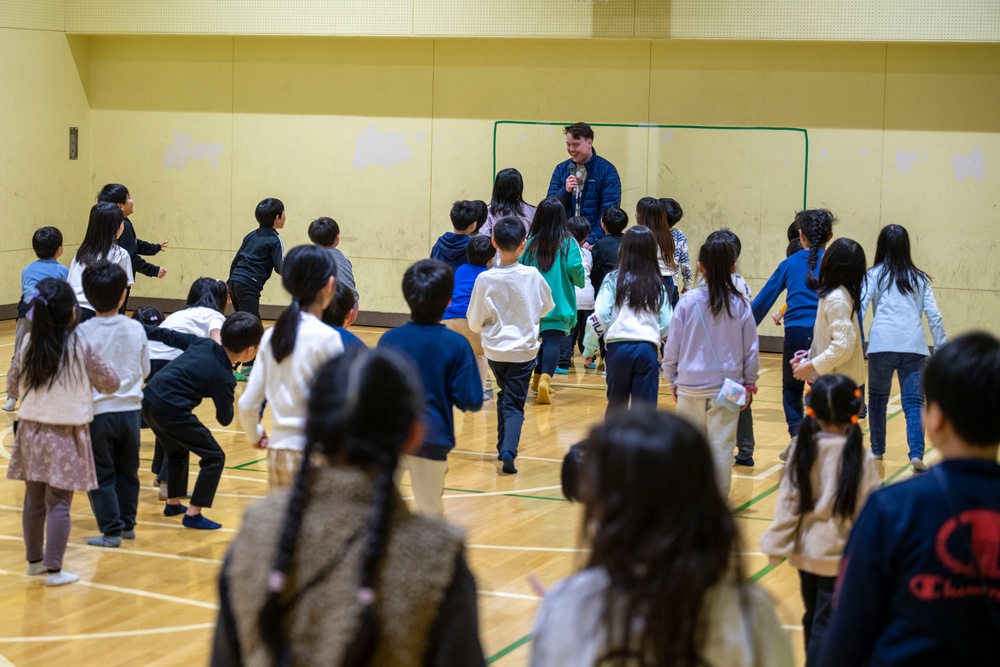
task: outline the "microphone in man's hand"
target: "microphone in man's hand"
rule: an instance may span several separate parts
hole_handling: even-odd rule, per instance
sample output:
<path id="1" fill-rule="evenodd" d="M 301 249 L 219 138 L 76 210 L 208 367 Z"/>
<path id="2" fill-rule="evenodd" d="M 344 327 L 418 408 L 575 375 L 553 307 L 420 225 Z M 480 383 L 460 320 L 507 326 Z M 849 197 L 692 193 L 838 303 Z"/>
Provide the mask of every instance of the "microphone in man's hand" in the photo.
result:
<path id="1" fill-rule="evenodd" d="M 574 165 L 573 175 L 577 178 L 577 185 L 573 192 L 575 215 L 580 216 L 582 195 L 587 177 L 587 171 L 585 165 Z"/>

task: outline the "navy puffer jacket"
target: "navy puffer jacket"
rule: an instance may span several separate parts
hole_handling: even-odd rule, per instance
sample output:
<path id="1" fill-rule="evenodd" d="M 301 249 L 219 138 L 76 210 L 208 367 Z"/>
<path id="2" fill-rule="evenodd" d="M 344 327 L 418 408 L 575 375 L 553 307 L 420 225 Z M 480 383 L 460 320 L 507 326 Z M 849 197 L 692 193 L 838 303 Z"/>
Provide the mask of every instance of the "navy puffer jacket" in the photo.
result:
<path id="1" fill-rule="evenodd" d="M 587 175 L 583 191 L 583 200 L 581 204 L 581 215 L 587 218 L 591 225 L 592 230 L 587 241 L 593 246 L 604 234 L 600 222 L 601 215 L 604 209 L 611 205 L 621 206 L 621 181 L 615 166 L 607 160 L 598 156 L 595 149 L 590 160 L 585 164 Z M 568 159 L 555 167 L 550 183 L 547 196 L 556 196 L 561 200 L 567 212 L 567 218 L 574 214 L 573 195 L 565 190 L 565 182 L 574 164 L 572 159 Z"/>

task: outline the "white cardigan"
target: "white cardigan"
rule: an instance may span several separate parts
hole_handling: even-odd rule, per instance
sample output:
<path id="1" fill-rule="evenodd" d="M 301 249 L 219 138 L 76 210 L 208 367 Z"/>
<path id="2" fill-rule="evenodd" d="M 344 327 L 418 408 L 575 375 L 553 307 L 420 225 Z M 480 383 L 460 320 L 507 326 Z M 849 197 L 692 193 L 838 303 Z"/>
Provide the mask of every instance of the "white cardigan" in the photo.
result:
<path id="1" fill-rule="evenodd" d="M 861 335 L 857 313 L 853 312 L 853 303 L 847 288 L 839 287 L 826 296 L 819 299 L 816 319 L 813 331 L 813 341 L 808 355 L 818 375 L 838 373 L 850 376 L 858 385 L 866 383 L 866 374 Z"/>

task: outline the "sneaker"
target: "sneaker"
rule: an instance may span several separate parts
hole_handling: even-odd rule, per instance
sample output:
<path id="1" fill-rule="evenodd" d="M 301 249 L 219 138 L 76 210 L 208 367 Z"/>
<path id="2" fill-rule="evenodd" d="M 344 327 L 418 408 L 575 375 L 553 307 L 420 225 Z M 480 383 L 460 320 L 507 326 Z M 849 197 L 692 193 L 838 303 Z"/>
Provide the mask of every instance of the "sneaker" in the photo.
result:
<path id="1" fill-rule="evenodd" d="M 557 367 L 555 370 L 555 374 L 558 375 L 567 375 L 569 374 L 569 370 L 570 369 L 566 368 Z"/>
<path id="2" fill-rule="evenodd" d="M 483 391 L 482 398 L 483 402 L 486 402 L 492 399 L 492 395 L 490 393 L 484 392 Z"/>
<path id="3" fill-rule="evenodd" d="M 37 562 L 31 564 L 29 561 L 26 573 L 29 576 L 36 576 L 44 574 L 47 574 L 47 569 L 41 560 Z"/>
<path id="4" fill-rule="evenodd" d="M 13 397 L 8 397 L 7 399 L 0 408 L 4 411 L 11 412 L 15 410 L 16 403 L 16 399 L 12 398 Z"/>
<path id="5" fill-rule="evenodd" d="M 123 530 L 121 537 L 126 540 L 136 540 L 136 533 L 134 529 Z"/>
<path id="6" fill-rule="evenodd" d="M 912 466 L 915 473 L 922 473 L 927 472 L 928 469 L 925 463 L 919 458 L 915 457 L 910 459 L 911 466 Z"/>
<path id="7" fill-rule="evenodd" d="M 233 376 L 237 382 L 248 382 L 249 373 L 245 374 L 238 371 L 233 371 Z"/>
<path id="8" fill-rule="evenodd" d="M 790 453 L 791 447 L 795 444 L 797 440 L 797 436 L 793 436 L 790 441 L 789 445 L 778 455 L 779 460 L 784 462 L 788 460 Z"/>
<path id="9" fill-rule="evenodd" d="M 594 370 L 596 367 L 596 363 L 592 361 L 592 362 L 584 364 L 584 368 L 588 370 Z"/>
<path id="10" fill-rule="evenodd" d="M 75 574 L 62 570 L 55 572 L 47 572 L 46 585 L 51 587 L 64 585 L 76 582 L 79 580 L 79 576 Z"/>
<path id="11" fill-rule="evenodd" d="M 162 501 L 166 501 L 168 498 L 168 487 L 167 482 L 161 481 L 158 485 L 158 500 Z"/>
<path id="12" fill-rule="evenodd" d="M 121 546 L 122 538 L 119 536 L 111 536 L 103 535 L 101 536 L 94 537 L 86 539 L 86 545 L 111 548 L 117 548 Z"/>
<path id="13" fill-rule="evenodd" d="M 755 463 L 752 456 L 745 458 L 735 457 L 735 465 L 742 466 L 750 467 L 754 467 Z"/>
<path id="14" fill-rule="evenodd" d="M 222 524 L 210 520 L 201 514 L 194 516 L 185 515 L 182 521 L 183 527 L 199 530 L 215 530 L 221 528 Z"/>

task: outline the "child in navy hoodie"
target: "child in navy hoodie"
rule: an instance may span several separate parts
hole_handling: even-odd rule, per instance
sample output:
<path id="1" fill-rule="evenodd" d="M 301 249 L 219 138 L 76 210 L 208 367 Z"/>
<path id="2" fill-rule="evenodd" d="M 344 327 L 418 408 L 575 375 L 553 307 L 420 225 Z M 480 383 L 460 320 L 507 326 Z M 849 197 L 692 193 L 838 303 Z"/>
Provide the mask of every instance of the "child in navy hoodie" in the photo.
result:
<path id="1" fill-rule="evenodd" d="M 455 272 L 455 282 L 451 302 L 445 311 L 442 322 L 447 328 L 460 334 L 468 341 L 475 355 L 483 386 L 483 400 L 488 400 L 488 365 L 482 345 L 480 333 L 471 331 L 468 324 L 467 313 L 472 292 L 478 276 L 487 270 L 495 255 L 491 236 L 483 235 L 474 237 L 467 247 L 467 255 L 469 263 L 461 265 Z"/>
<path id="2" fill-rule="evenodd" d="M 872 493 L 858 518 L 847 543 L 819 665 L 825 667 L 866 665 L 963 666 L 995 665 L 1000 644 L 1000 568 L 997 557 L 997 536 L 1000 531 L 1000 466 L 997 462 L 1000 434 L 1000 341 L 989 333 L 970 333 L 942 346 L 931 358 L 924 375 L 925 408 L 924 423 L 929 437 L 943 459 L 927 473 Z"/>
<path id="3" fill-rule="evenodd" d="M 482 386 L 472 348 L 461 335 L 449 330 L 441 324 L 442 316 L 451 298 L 454 282 L 454 274 L 450 267 L 441 261 L 430 259 L 418 261 L 405 272 L 402 285 L 403 294 L 411 311 L 411 322 L 385 333 L 379 341 L 378 347 L 388 347 L 399 351 L 411 359 L 420 372 L 425 400 L 423 419 L 425 431 L 422 445 L 415 455 L 404 454 L 400 457 L 399 468 L 409 471 L 417 512 L 439 515 L 443 513 L 442 493 L 448 453 L 455 445 L 453 410 L 478 411 L 482 405 Z"/>
<path id="4" fill-rule="evenodd" d="M 441 236 L 433 246 L 430 257 L 445 262 L 455 269 L 468 262 L 466 250 L 473 237 L 471 235 L 477 227 L 480 211 L 474 202 L 462 200 L 454 203 L 450 213 L 451 220 L 454 228 L 454 232 L 447 232 Z"/>

